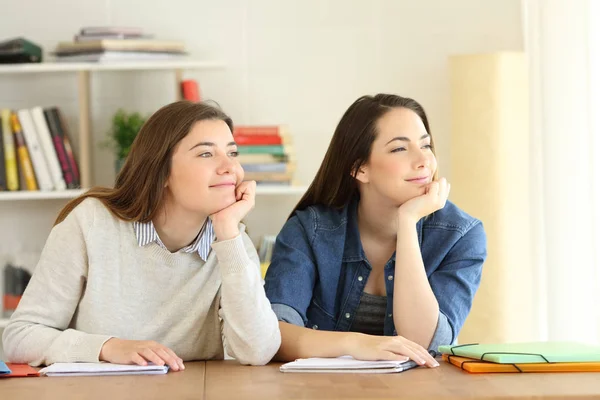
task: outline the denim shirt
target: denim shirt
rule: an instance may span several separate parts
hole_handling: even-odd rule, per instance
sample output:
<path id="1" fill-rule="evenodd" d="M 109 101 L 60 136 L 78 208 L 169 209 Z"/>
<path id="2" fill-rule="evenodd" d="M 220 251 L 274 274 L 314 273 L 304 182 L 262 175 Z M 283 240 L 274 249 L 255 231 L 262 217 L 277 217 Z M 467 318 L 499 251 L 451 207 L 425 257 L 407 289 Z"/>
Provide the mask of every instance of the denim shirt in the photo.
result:
<path id="1" fill-rule="evenodd" d="M 265 278 L 266 294 L 279 320 L 300 326 L 330 331 L 349 331 L 370 273 L 371 267 L 364 253 L 358 229 L 357 214 L 358 199 L 354 198 L 342 209 L 329 208 L 321 205 L 315 205 L 296 212 L 286 223 L 277 237 L 270 265 Z M 481 222 L 465 213 L 448 200 L 444 208 L 420 220 L 416 226 L 422 257 L 429 283 L 439 305 L 438 323 L 428 349 L 437 351 L 439 345 L 454 344 L 461 328 L 471 308 L 473 298 L 479 285 L 483 263 L 486 257 L 486 236 Z M 384 335 L 396 335 L 393 318 L 393 302 L 395 267 L 395 252 L 385 266 L 385 281 L 387 297 L 386 317 L 384 323 Z"/>

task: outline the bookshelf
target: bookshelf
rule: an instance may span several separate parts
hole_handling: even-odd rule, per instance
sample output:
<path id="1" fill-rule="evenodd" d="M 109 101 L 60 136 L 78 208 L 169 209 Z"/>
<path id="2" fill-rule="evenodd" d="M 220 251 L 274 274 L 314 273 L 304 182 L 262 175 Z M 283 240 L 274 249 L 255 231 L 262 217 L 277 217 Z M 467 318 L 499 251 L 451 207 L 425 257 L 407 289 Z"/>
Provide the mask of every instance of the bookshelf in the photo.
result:
<path id="1" fill-rule="evenodd" d="M 86 191 L 86 189 L 70 189 L 72 190 L 52 191 L 28 191 L 0 192 L 0 201 L 42 200 L 63 199 L 73 199 Z M 272 185 L 259 185 L 257 188 L 257 195 L 301 195 L 309 188 L 306 186 L 294 186 Z"/>
<path id="2" fill-rule="evenodd" d="M 90 101 L 91 93 L 90 75 L 94 72 L 105 71 L 128 71 L 151 70 L 173 70 L 175 83 L 177 87 L 176 93 L 180 92 L 179 83 L 182 79 L 183 71 L 191 69 L 202 70 L 223 69 L 224 65 L 218 62 L 183 59 L 170 61 L 121 62 L 109 63 L 72 63 L 50 62 L 34 64 L 22 64 L 0 65 L 0 75 L 31 73 L 77 73 L 78 93 L 79 125 L 78 129 L 79 139 L 79 166 L 81 183 L 82 187 L 92 187 L 92 174 L 93 176 L 91 157 L 92 148 L 91 107 Z"/>

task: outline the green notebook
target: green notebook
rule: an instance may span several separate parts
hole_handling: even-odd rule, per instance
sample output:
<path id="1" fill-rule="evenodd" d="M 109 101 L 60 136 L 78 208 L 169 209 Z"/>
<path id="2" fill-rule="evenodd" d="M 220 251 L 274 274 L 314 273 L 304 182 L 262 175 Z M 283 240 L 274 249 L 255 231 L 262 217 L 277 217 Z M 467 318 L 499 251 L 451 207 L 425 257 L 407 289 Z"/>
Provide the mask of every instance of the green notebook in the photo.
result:
<path id="1" fill-rule="evenodd" d="M 470 344 L 450 346 L 449 345 L 439 346 L 438 351 L 444 354 L 453 354 L 459 356 L 504 364 L 529 363 L 560 362 L 600 362 L 600 346 L 596 346 L 573 342 L 533 342 L 531 343 L 480 344 Z"/>

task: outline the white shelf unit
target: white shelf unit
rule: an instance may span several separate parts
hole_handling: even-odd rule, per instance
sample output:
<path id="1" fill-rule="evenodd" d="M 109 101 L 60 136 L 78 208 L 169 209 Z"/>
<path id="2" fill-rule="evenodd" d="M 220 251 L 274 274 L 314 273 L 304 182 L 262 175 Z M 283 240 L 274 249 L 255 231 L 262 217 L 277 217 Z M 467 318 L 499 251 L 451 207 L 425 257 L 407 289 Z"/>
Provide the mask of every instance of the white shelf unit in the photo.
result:
<path id="1" fill-rule="evenodd" d="M 0 201 L 42 200 L 65 199 L 72 199 L 84 193 L 87 189 L 70 189 L 72 190 L 52 191 L 28 191 L 0 192 Z M 268 185 L 258 185 L 256 195 L 301 195 L 309 188 L 306 186 L 290 186 Z"/>

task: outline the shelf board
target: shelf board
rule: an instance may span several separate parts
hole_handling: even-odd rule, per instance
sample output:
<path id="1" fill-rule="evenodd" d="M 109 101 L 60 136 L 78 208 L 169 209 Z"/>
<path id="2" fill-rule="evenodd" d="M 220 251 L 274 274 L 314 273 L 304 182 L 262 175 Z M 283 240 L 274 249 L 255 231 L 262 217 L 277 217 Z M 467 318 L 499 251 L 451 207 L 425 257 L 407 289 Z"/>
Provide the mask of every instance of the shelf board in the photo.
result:
<path id="1" fill-rule="evenodd" d="M 34 200 L 70 199 L 74 198 L 85 192 L 85 189 L 70 189 L 72 190 L 56 191 L 6 191 L 0 192 L 0 201 Z M 261 185 L 257 185 L 257 195 L 301 195 L 307 190 L 307 186 L 295 186 Z"/>
<path id="2" fill-rule="evenodd" d="M 72 190 L 54 191 L 6 191 L 0 192 L 0 201 L 30 200 L 39 200 L 62 199 L 69 199 L 74 198 L 83 193 L 85 189 L 70 189 Z"/>
<path id="3" fill-rule="evenodd" d="M 1 329 L 5 328 L 8 324 L 9 319 L 5 318 L 0 318 L 0 329 Z"/>
<path id="4" fill-rule="evenodd" d="M 151 61 L 105 62 L 83 62 L 79 63 L 71 62 L 50 62 L 38 63 L 10 64 L 0 65 L 0 74 L 31 73 L 58 72 L 97 71 L 115 71 L 138 70 L 163 70 L 186 69 L 219 69 L 224 67 L 224 64 L 219 62 L 184 59 L 180 60 Z"/>
<path id="5" fill-rule="evenodd" d="M 257 195 L 301 195 L 305 193 L 308 188 L 307 186 L 296 186 L 274 185 L 270 185 L 264 184 L 266 185 L 257 185 Z"/>

